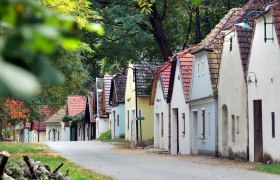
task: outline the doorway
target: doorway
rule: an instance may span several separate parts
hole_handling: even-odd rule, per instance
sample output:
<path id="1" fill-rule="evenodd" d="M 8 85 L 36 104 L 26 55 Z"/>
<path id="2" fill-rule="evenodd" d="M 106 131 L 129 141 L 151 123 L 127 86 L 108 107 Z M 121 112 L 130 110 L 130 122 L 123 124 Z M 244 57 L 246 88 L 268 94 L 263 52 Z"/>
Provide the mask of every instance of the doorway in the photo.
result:
<path id="1" fill-rule="evenodd" d="M 197 111 L 193 111 L 193 134 L 192 132 L 193 136 L 192 143 L 193 141 L 192 148 L 192 154 L 198 154 L 198 149 L 197 140 L 198 142 L 197 133 L 197 116 L 198 112 Z"/>
<path id="2" fill-rule="evenodd" d="M 178 112 L 178 108 L 173 108 L 172 111 L 173 118 L 172 119 L 173 123 L 172 121 L 172 132 L 173 130 L 172 135 L 173 136 L 172 140 L 173 148 L 172 146 L 173 152 L 174 154 L 178 154 L 180 153 L 179 142 L 179 127 Z"/>
<path id="3" fill-rule="evenodd" d="M 253 101 L 254 121 L 254 161 L 257 162 L 263 162 L 263 144 L 262 127 L 262 101 L 260 100 L 255 100 Z"/>
<path id="4" fill-rule="evenodd" d="M 155 141 L 154 144 L 155 142 L 155 147 L 158 148 L 160 148 L 160 126 L 159 117 L 159 113 L 156 113 L 155 116 L 155 127 L 154 125 L 155 129 Z"/>
<path id="5" fill-rule="evenodd" d="M 222 110 L 222 154 L 223 156 L 227 156 L 228 154 L 228 109 L 226 105 L 223 105 Z"/>

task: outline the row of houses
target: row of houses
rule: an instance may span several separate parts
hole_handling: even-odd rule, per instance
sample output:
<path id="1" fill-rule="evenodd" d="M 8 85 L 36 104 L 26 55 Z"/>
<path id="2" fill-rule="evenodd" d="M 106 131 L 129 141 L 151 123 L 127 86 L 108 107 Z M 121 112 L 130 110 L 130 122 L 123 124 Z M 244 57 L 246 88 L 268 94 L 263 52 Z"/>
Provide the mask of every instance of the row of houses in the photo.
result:
<path id="1" fill-rule="evenodd" d="M 279 124 L 277 120 L 278 101 L 279 97 L 277 93 L 279 89 L 280 48 L 280 1 L 263 1 L 251 0 L 243 7 L 230 10 L 227 14 L 201 43 L 175 54 L 159 67 L 150 65 L 144 62 L 136 64 L 129 64 L 126 73 L 117 74 L 113 79 L 109 101 L 112 107 L 111 120 L 112 138 L 123 137 L 129 141 L 146 140 L 154 137 L 154 147 L 168 151 L 172 154 L 203 154 L 227 156 L 233 159 L 240 159 L 261 162 L 279 162 L 280 158 Z M 253 29 L 248 29 L 239 26 L 245 19 L 251 19 L 249 23 Z"/>
<path id="2" fill-rule="evenodd" d="M 276 130 L 280 129 L 280 124 L 277 119 L 278 115 L 280 95 L 276 92 L 280 91 L 280 1 L 265 1 L 251 0 L 243 7 L 230 10 L 225 17 L 221 20 L 204 40 L 200 43 L 180 52 L 176 53 L 161 65 L 144 61 L 137 63 L 129 63 L 125 70 L 113 76 L 106 75 L 102 78 L 97 78 L 93 92 L 87 96 L 68 96 L 66 106 L 51 116 L 45 121 L 46 129 L 46 141 L 74 140 L 85 141 L 98 138 L 102 133 L 111 130 L 112 138 L 124 138 L 129 141 L 136 142 L 152 139 L 154 140 L 154 147 L 174 154 L 197 154 L 220 155 L 235 159 L 240 159 L 261 162 L 280 162 L 280 133 Z M 249 19 L 249 23 L 254 29 L 248 29 L 238 26 L 245 19 Z"/>

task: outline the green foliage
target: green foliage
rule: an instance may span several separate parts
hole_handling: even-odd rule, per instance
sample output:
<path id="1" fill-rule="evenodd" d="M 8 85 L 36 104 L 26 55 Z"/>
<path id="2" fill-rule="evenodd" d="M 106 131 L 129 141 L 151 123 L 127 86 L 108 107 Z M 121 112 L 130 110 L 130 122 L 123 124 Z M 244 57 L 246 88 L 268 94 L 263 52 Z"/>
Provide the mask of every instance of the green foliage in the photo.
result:
<path id="1" fill-rule="evenodd" d="M 82 121 L 86 118 L 83 116 L 79 115 L 73 116 L 69 116 L 65 115 L 62 120 L 64 122 L 71 122 L 69 121 L 76 122 Z"/>
<path id="2" fill-rule="evenodd" d="M 98 139 L 99 140 L 104 141 L 112 139 L 111 138 L 111 130 L 108 130 L 108 131 L 101 133 L 101 134 Z"/>

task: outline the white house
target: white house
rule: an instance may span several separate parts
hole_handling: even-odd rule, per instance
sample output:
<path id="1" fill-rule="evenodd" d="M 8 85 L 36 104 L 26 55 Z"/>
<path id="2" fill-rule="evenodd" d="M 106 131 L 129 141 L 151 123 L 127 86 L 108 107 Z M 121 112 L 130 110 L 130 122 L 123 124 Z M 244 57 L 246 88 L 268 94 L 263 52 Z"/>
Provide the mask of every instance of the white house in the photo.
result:
<path id="1" fill-rule="evenodd" d="M 218 87 L 219 87 L 218 100 L 218 104 L 219 120 L 218 124 L 219 130 L 218 134 L 219 146 L 219 153 L 223 156 L 227 156 L 232 159 L 240 159 L 247 160 L 249 155 L 249 132 L 247 112 L 248 111 L 247 104 L 247 84 L 246 79 L 247 71 L 247 67 L 253 35 L 253 31 L 234 25 L 241 22 L 242 22 L 247 14 L 253 9 L 255 1 L 251 0 L 245 5 L 240 10 L 233 21 L 224 28 L 225 33 L 220 65 Z"/>
<path id="2" fill-rule="evenodd" d="M 171 66 L 171 61 L 168 61 L 162 65 L 159 69 L 155 70 L 153 78 L 153 84 L 152 88 L 150 101 L 150 105 L 154 105 L 154 148 L 164 150 L 170 150 L 170 141 L 169 135 L 170 131 L 169 127 L 170 123 L 170 103 L 167 103 L 167 99 L 170 80 Z"/>
<path id="3" fill-rule="evenodd" d="M 96 138 L 98 138 L 101 134 L 102 133 L 107 131 L 110 129 L 109 116 L 111 112 L 111 107 L 109 104 L 109 98 L 110 94 L 111 82 L 112 76 L 106 75 L 105 74 L 104 78 L 96 78 L 96 99 L 97 105 L 96 124 Z"/>
<path id="4" fill-rule="evenodd" d="M 171 94 L 171 98 L 166 102 L 170 102 L 171 116 L 171 154 L 175 155 L 176 154 L 191 154 L 191 134 L 190 123 L 189 102 L 188 104 L 189 98 L 189 92 L 191 79 L 192 75 L 192 71 L 193 55 L 190 54 L 190 49 L 188 49 L 176 54 L 173 61 L 171 70 L 170 85 L 170 90 L 167 92 Z"/>
<path id="5" fill-rule="evenodd" d="M 65 123 L 62 120 L 66 113 L 66 111 L 65 107 L 59 110 L 54 114 L 46 121 L 45 120 L 46 128 L 46 141 L 50 142 L 51 140 L 52 142 L 59 141 L 70 141 L 70 129 L 69 127 L 65 127 Z"/>
<path id="6" fill-rule="evenodd" d="M 274 23 L 272 24 L 266 24 L 266 38 L 268 38 L 265 43 L 264 28 L 264 19 L 261 15 L 255 20 L 256 24 L 255 27 L 250 56 L 247 76 L 248 90 L 248 105 L 249 127 L 249 160 L 257 162 L 280 162 L 280 125 L 279 121 L 280 99 L 280 55 L 280 2 L 278 1 L 270 5 L 264 13 L 267 23 Z"/>
<path id="7" fill-rule="evenodd" d="M 205 154 L 216 155 L 218 152 L 218 87 L 219 67 L 221 56 L 223 41 L 223 35 L 221 31 L 235 16 L 239 9 L 231 9 L 228 13 L 203 41 L 197 46 L 193 53 L 194 55 L 194 62 L 192 74 L 191 88 L 190 99 L 191 116 L 191 120 L 192 138 L 192 153 L 195 154 L 200 153 Z"/>

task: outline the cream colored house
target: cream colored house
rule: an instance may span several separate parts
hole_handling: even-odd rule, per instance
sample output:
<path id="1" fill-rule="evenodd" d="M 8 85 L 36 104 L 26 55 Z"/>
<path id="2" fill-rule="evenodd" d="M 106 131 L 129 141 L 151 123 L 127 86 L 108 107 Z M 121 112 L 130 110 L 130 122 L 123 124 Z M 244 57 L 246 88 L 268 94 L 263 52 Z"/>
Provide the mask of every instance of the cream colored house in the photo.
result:
<path id="1" fill-rule="evenodd" d="M 254 1 L 250 1 L 241 8 L 233 22 L 232 22 L 224 29 L 225 33 L 220 66 L 218 84 L 219 89 L 218 98 L 218 130 L 219 152 L 222 156 L 226 156 L 232 159 L 238 159 L 247 160 L 248 158 L 249 147 L 248 134 L 249 132 L 247 112 L 248 111 L 247 104 L 247 84 L 246 80 L 248 59 L 250 53 L 251 43 L 254 31 L 234 25 L 241 22 L 242 22 L 245 17 L 252 9 Z"/>
<path id="2" fill-rule="evenodd" d="M 254 33 L 247 75 L 248 91 L 248 106 L 249 128 L 249 160 L 257 162 L 280 162 L 280 125 L 279 121 L 280 99 L 280 35 L 280 2 L 278 1 L 269 6 L 267 11 L 264 13 L 267 23 L 273 22 L 273 25 L 269 24 L 266 25 L 267 31 L 267 38 L 273 38 L 273 40 L 269 39 L 264 42 L 264 18 L 260 15 L 255 21 L 256 23 Z"/>
<path id="3" fill-rule="evenodd" d="M 136 76 L 137 76 L 136 80 L 137 86 L 137 103 L 138 117 L 141 117 L 145 119 L 138 120 L 138 140 L 147 140 L 152 139 L 154 135 L 153 112 L 153 106 L 149 104 L 151 89 L 152 85 L 153 71 L 153 67 L 146 63 L 142 64 L 129 64 L 129 68 L 127 70 L 127 75 L 125 95 L 125 139 L 131 141 L 136 142 L 136 108 L 135 85 L 135 81 L 133 69 L 135 67 L 137 70 Z"/>

